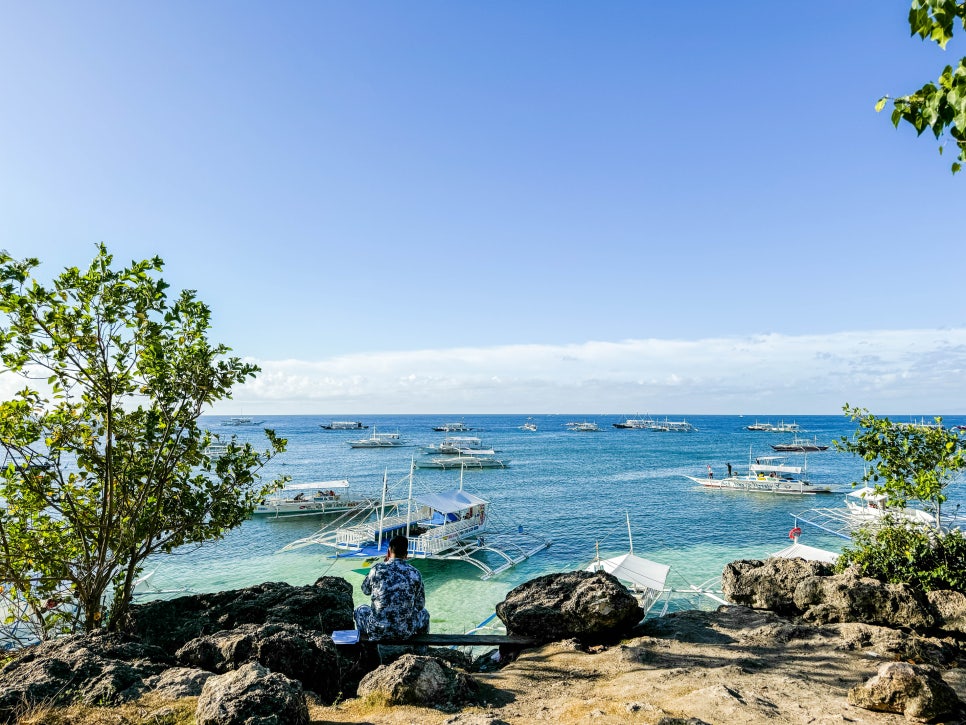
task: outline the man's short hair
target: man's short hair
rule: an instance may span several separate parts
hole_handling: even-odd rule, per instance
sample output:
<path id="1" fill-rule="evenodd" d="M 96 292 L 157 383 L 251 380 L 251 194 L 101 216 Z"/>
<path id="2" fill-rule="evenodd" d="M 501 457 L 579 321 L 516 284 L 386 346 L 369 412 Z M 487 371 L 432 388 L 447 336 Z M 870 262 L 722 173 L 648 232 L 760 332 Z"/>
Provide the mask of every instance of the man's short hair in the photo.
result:
<path id="1" fill-rule="evenodd" d="M 388 545 L 389 550 L 393 553 L 396 558 L 405 559 L 408 555 L 408 538 L 404 535 L 397 535 L 391 539 Z"/>

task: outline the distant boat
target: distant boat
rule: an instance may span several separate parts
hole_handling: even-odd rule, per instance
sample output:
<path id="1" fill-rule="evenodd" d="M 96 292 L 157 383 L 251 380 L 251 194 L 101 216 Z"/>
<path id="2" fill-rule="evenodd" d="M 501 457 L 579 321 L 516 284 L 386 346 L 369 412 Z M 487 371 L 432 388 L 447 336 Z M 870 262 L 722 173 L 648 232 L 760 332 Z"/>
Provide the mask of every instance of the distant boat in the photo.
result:
<path id="1" fill-rule="evenodd" d="M 402 446 L 403 442 L 398 432 L 392 433 L 378 433 L 374 426 L 372 432 L 369 438 L 349 441 L 350 448 L 390 448 Z"/>
<path id="2" fill-rule="evenodd" d="M 344 479 L 329 481 L 291 484 L 275 494 L 262 500 L 253 511 L 253 516 L 267 516 L 277 518 L 288 518 L 350 512 L 362 507 L 370 507 L 374 505 L 374 500 L 362 498 L 352 498 L 348 496 L 349 481 Z"/>
<path id="3" fill-rule="evenodd" d="M 232 417 L 222 422 L 222 426 L 230 426 L 234 427 L 241 426 L 247 426 L 258 425 L 264 423 L 264 420 L 255 420 L 250 417 Z"/>
<path id="4" fill-rule="evenodd" d="M 320 428 L 327 430 L 355 430 L 368 429 L 369 426 L 357 421 L 333 421 L 330 423 L 321 425 Z"/>
<path id="5" fill-rule="evenodd" d="M 457 454 L 461 452 L 467 453 L 477 451 L 486 450 L 482 442 L 481 438 L 474 436 L 447 436 L 442 442 L 428 445 L 425 449 L 427 453 L 452 454 Z"/>
<path id="6" fill-rule="evenodd" d="M 462 469 L 470 470 L 474 469 L 505 468 L 509 465 L 509 460 L 496 458 L 494 450 L 485 450 L 473 449 L 458 452 L 454 455 L 447 455 L 424 459 L 417 459 L 414 464 L 417 468 Z"/>
<path id="7" fill-rule="evenodd" d="M 795 437 L 790 443 L 784 443 L 772 444 L 771 447 L 778 452 L 818 452 L 827 450 L 830 446 L 818 444 L 816 438 L 810 441 L 806 439 L 802 439 Z"/>
<path id="8" fill-rule="evenodd" d="M 528 418 L 526 422 L 522 425 L 520 427 L 521 430 L 532 432 L 537 432 L 537 427 L 536 423 L 532 422 L 532 418 Z"/>
<path id="9" fill-rule="evenodd" d="M 920 418 L 918 422 L 914 420 L 907 422 L 892 422 L 892 426 L 895 428 L 931 429 L 936 429 L 940 430 L 944 429 L 944 425 L 934 422 L 927 422 L 925 418 Z M 960 425 L 958 428 L 963 429 Z"/>
<path id="10" fill-rule="evenodd" d="M 800 432 L 800 427 L 796 422 L 788 423 L 781 421 L 777 424 L 772 424 L 768 422 L 764 423 L 760 423 L 756 420 L 755 424 L 746 426 L 746 430 L 753 431 L 776 432 L 791 432 L 795 433 Z"/>
<path id="11" fill-rule="evenodd" d="M 622 422 L 612 423 L 613 427 L 620 429 L 631 429 L 642 430 L 647 429 L 653 425 L 654 421 L 650 417 L 646 418 L 630 418 L 626 419 Z"/>
<path id="12" fill-rule="evenodd" d="M 750 431 L 760 431 L 769 432 L 774 430 L 774 426 L 768 422 L 764 423 L 761 423 L 757 421 L 753 424 L 746 426 L 746 429 Z"/>
<path id="13" fill-rule="evenodd" d="M 565 425 L 570 430 L 578 432 L 599 432 L 600 430 L 599 426 L 595 423 L 591 422 L 570 422 Z"/>
<path id="14" fill-rule="evenodd" d="M 664 421 L 652 421 L 648 424 L 647 429 L 652 431 L 665 432 L 692 432 L 696 429 L 692 424 L 685 420 L 675 421 L 671 421 L 666 418 Z"/>
<path id="15" fill-rule="evenodd" d="M 460 421 L 458 422 L 454 422 L 446 423 L 433 427 L 433 431 L 444 432 L 467 432 L 473 429 L 467 426 L 466 426 L 464 422 Z"/>

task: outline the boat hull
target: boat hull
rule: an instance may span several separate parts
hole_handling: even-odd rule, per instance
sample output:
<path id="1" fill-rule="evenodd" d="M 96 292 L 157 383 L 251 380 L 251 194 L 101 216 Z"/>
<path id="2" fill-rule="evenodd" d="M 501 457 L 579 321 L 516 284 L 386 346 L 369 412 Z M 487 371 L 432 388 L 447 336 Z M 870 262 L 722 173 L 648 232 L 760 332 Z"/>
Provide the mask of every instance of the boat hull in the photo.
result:
<path id="1" fill-rule="evenodd" d="M 371 505 L 371 501 L 360 499 L 341 501 L 318 501 L 308 500 L 298 501 L 290 500 L 270 501 L 258 505 L 253 512 L 252 516 L 289 517 L 344 513 L 358 508 L 362 506 Z"/>
<path id="2" fill-rule="evenodd" d="M 811 495 L 832 493 L 832 489 L 827 486 L 795 481 L 788 481 L 765 478 L 754 478 L 732 477 L 719 479 L 700 477 L 684 476 L 690 480 L 704 487 L 721 489 L 785 495 Z"/>

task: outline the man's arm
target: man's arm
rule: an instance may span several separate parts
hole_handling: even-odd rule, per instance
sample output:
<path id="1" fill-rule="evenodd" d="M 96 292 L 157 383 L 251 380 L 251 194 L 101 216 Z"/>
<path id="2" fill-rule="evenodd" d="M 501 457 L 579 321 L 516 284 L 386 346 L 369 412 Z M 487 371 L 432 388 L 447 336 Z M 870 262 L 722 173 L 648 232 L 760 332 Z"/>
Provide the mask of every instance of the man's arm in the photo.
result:
<path id="1" fill-rule="evenodd" d="M 424 586 L 421 578 L 417 571 L 417 576 L 414 597 L 414 607 L 417 612 L 425 608 L 425 595 Z"/>
<path id="2" fill-rule="evenodd" d="M 363 593 L 368 596 L 371 596 L 372 590 L 372 583 L 371 579 L 376 571 L 376 565 L 373 565 L 370 569 L 363 581 L 361 585 L 361 589 Z"/>

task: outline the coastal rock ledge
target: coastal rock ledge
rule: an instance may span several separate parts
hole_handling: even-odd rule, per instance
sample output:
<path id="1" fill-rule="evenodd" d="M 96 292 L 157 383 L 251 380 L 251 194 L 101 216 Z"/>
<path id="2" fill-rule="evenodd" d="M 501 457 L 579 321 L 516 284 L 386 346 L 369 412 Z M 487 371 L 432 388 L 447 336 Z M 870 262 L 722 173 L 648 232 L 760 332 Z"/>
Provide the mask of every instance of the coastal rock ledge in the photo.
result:
<path id="1" fill-rule="evenodd" d="M 71 724 L 71 714 L 51 719 L 51 709 L 84 703 L 121 708 L 84 722 L 151 723 L 230 725 L 245 723 L 420 723 L 456 725 L 593 722 L 597 725 L 697 723 L 762 725 L 843 723 L 966 722 L 966 676 L 963 625 L 966 620 L 966 597 L 954 591 L 926 595 L 799 560 L 748 561 L 731 562 L 724 572 L 725 594 L 734 603 L 709 611 L 683 611 L 644 621 L 634 598 L 608 573 L 571 572 L 540 577 L 515 588 L 496 609 L 509 631 L 541 643 L 511 659 L 498 659 L 495 652 L 475 657 L 405 655 L 383 666 L 361 647 L 333 647 L 328 628 L 345 628 L 351 615 L 351 587 L 341 579 L 323 578 L 315 588 L 270 584 L 213 595 L 199 595 L 136 608 L 131 632 L 62 638 L 24 650 L 0 668 L 0 722 Z M 175 710 L 189 719 L 172 719 Z"/>

